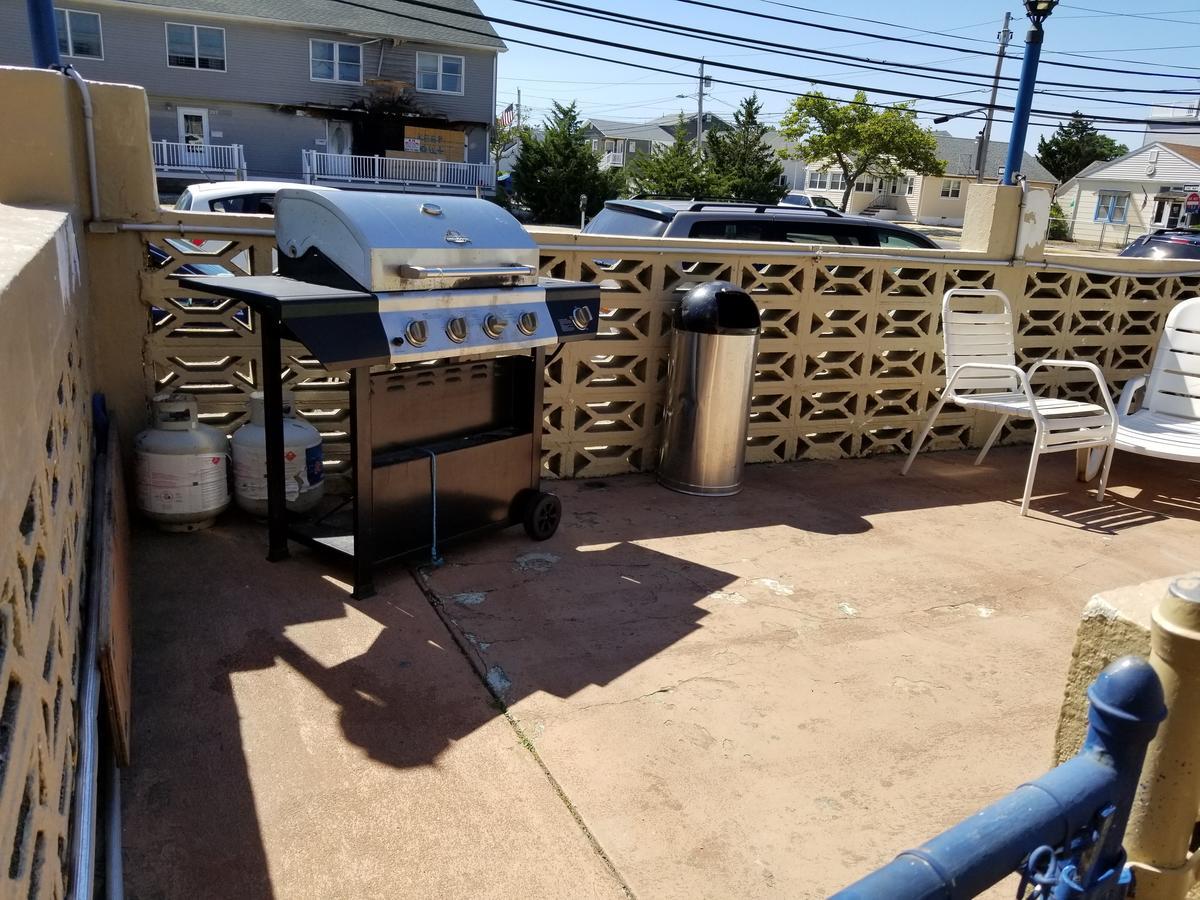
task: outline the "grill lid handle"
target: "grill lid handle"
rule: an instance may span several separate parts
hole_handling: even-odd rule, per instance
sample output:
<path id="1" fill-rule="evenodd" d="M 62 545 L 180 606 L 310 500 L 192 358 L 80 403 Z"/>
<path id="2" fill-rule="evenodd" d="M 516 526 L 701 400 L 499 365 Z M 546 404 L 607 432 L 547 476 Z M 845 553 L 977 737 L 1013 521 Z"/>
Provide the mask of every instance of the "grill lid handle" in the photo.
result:
<path id="1" fill-rule="evenodd" d="M 398 266 L 401 277 L 413 279 L 445 279 L 469 277 L 488 277 L 533 275 L 535 271 L 533 266 L 522 265 L 471 267 L 430 267 L 410 265 Z"/>

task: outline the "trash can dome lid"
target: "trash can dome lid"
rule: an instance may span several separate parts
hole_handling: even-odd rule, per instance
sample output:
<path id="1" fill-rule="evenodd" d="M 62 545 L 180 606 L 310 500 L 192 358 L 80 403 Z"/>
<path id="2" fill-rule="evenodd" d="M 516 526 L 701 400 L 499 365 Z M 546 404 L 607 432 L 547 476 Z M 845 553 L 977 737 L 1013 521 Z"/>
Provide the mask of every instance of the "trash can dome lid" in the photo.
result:
<path id="1" fill-rule="evenodd" d="M 712 281 L 694 287 L 684 295 L 674 316 L 674 325 L 677 330 L 705 334 L 750 335 L 759 334 L 761 320 L 757 306 L 749 295 L 739 287 L 727 281 Z"/>

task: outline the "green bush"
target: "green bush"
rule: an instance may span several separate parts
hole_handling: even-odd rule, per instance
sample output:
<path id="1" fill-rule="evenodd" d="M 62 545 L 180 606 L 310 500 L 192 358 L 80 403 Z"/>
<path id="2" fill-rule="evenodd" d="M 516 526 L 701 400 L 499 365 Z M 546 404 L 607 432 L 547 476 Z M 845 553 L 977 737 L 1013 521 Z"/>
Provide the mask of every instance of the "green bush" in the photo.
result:
<path id="1" fill-rule="evenodd" d="M 1058 202 L 1053 202 L 1051 208 L 1047 236 L 1049 240 L 1071 241 L 1070 228 L 1064 212 Z"/>

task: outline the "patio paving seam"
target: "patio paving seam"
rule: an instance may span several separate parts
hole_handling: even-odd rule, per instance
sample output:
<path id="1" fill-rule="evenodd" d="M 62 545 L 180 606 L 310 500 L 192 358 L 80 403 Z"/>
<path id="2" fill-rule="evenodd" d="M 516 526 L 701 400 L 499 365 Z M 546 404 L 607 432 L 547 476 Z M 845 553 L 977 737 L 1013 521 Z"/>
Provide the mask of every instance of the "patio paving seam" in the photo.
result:
<path id="1" fill-rule="evenodd" d="M 477 658 L 454 620 L 446 611 L 443 600 L 432 587 L 423 567 L 410 567 L 409 572 L 419 589 L 458 649 L 495 703 L 522 746 L 530 755 L 579 828 L 583 836 L 629 900 L 638 900 L 628 882 L 582 817 L 578 809 L 537 751 L 533 743 L 510 713 L 507 705 L 488 677 L 488 671 L 482 659 Z"/>

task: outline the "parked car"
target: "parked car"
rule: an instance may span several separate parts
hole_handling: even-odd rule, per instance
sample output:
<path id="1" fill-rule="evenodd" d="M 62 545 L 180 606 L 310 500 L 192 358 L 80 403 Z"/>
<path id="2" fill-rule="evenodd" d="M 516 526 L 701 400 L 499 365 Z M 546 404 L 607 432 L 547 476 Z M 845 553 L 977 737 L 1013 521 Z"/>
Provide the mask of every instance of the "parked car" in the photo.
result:
<path id="1" fill-rule="evenodd" d="M 811 195 L 801 191 L 792 191 L 779 201 L 781 205 L 797 206 L 803 208 L 820 208 L 838 211 L 838 207 L 825 197 Z"/>
<path id="2" fill-rule="evenodd" d="M 174 209 L 184 211 L 213 212 L 251 214 L 273 214 L 275 193 L 280 189 L 306 186 L 295 182 L 271 181 L 227 181 L 221 182 L 192 184 L 183 191 L 174 205 Z M 319 190 L 335 190 L 331 188 L 313 188 Z"/>
<path id="3" fill-rule="evenodd" d="M 637 200 L 609 200 L 603 209 L 583 229 L 583 233 L 649 237 L 678 237 L 879 247 L 902 249 L 938 249 L 938 244 L 920 232 L 900 225 L 867 217 L 845 215 L 834 210 L 712 201 Z"/>
<path id="4" fill-rule="evenodd" d="M 1144 235 L 1133 241 L 1120 252 L 1119 257 L 1138 257 L 1164 259 L 1200 259 L 1200 232 L 1186 229 L 1159 229 L 1151 233 Z"/>

